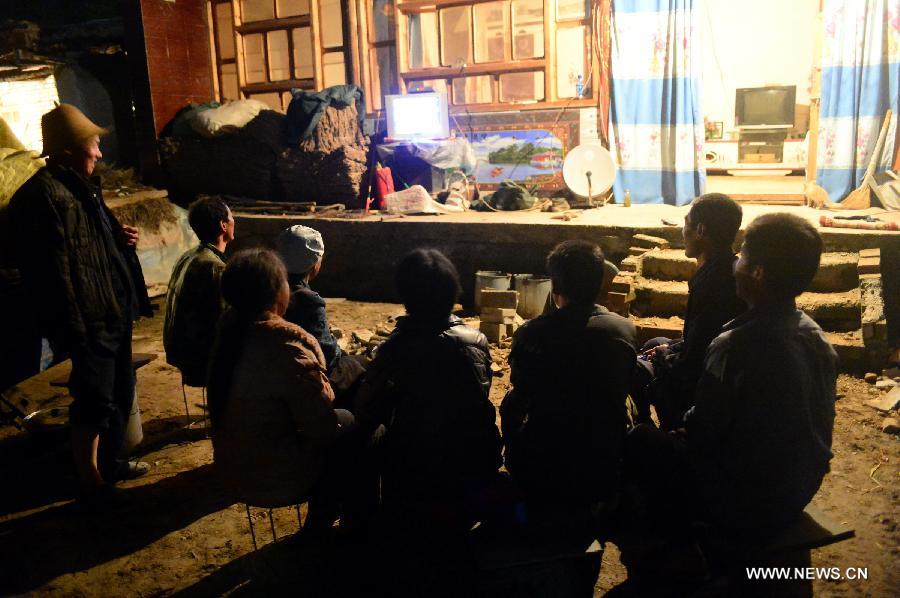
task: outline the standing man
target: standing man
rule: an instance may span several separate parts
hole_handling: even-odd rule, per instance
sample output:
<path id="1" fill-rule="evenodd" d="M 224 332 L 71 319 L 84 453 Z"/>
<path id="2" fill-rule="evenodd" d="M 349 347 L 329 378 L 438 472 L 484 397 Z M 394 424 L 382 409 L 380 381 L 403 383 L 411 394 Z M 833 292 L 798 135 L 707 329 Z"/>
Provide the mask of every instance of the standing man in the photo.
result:
<path id="1" fill-rule="evenodd" d="M 91 122 L 76 106 L 61 104 L 41 118 L 45 154 L 49 164 L 33 176 L 11 199 L 9 207 L 17 259 L 44 335 L 49 338 L 56 354 L 69 354 L 73 362 L 69 388 L 74 400 L 70 408 L 73 455 L 82 497 L 89 502 L 102 502 L 115 497 L 114 482 L 146 473 L 147 463 L 127 462 L 120 458 L 126 423 L 133 403 L 135 381 L 131 361 L 132 321 L 139 315 L 152 315 L 136 250 L 138 229 L 120 224 L 103 201 L 98 179 L 91 179 L 97 161 L 102 158 L 98 141 L 107 131 Z"/>
<path id="2" fill-rule="evenodd" d="M 206 387 L 207 365 L 215 336 L 217 322 L 223 309 L 220 282 L 225 266 L 225 250 L 228 243 L 234 239 L 234 218 L 228 206 L 219 196 L 207 196 L 193 202 L 189 208 L 189 223 L 200 241 L 200 245 L 184 253 L 174 267 L 169 283 L 166 301 L 166 312 L 163 339 L 167 362 L 179 369 L 187 386 Z"/>

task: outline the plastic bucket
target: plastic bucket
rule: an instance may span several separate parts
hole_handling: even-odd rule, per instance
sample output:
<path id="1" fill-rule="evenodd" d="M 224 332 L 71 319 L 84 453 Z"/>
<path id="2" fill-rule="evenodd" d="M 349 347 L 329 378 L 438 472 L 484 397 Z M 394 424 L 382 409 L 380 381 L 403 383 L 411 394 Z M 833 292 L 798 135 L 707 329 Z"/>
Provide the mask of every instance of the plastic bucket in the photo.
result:
<path id="1" fill-rule="evenodd" d="M 498 271 L 477 271 L 476 275 L 474 297 L 474 303 L 476 311 L 480 311 L 481 303 L 481 289 L 504 290 L 509 290 L 511 282 L 511 275 Z"/>
<path id="2" fill-rule="evenodd" d="M 135 384 L 134 398 L 126 425 L 121 452 L 123 457 L 131 453 L 143 439 L 142 423 L 138 401 L 137 385 Z"/>
<path id="3" fill-rule="evenodd" d="M 513 287 L 519 294 L 519 299 L 517 309 L 517 314 L 525 318 L 524 311 L 525 311 L 524 300 L 525 282 L 533 277 L 533 274 L 513 274 L 512 277 Z"/>
<path id="4" fill-rule="evenodd" d="M 551 280 L 548 278 L 539 278 L 531 277 L 523 280 L 523 286 L 520 292 L 520 308 L 518 312 L 523 318 L 528 319 L 534 318 L 542 314 L 547 300 L 551 291 Z"/>

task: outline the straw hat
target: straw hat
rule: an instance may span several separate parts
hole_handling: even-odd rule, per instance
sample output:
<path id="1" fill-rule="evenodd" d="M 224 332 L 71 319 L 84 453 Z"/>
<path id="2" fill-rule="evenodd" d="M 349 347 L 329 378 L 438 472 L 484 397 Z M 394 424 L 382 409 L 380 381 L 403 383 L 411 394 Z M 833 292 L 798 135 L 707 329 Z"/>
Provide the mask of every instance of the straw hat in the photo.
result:
<path id="1" fill-rule="evenodd" d="M 76 147 L 84 141 L 96 135 L 101 136 L 106 134 L 108 130 L 95 124 L 89 119 L 76 107 L 70 104 L 62 103 L 49 112 L 43 115 L 41 119 L 41 125 L 43 140 L 43 148 L 42 155 L 45 156 Z"/>

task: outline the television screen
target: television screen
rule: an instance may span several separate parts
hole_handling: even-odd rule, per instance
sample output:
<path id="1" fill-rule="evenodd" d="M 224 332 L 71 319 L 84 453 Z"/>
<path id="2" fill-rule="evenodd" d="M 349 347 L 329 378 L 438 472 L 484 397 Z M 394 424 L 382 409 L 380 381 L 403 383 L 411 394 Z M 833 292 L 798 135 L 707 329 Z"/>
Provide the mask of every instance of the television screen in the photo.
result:
<path id="1" fill-rule="evenodd" d="M 748 88 L 736 89 L 735 122 L 736 126 L 781 126 L 794 124 L 796 88 L 795 86 Z"/>
<path id="2" fill-rule="evenodd" d="M 429 92 L 404 95 L 387 95 L 385 99 L 388 136 L 391 139 L 443 139 L 449 137 L 448 103 L 446 94 L 438 92 Z"/>

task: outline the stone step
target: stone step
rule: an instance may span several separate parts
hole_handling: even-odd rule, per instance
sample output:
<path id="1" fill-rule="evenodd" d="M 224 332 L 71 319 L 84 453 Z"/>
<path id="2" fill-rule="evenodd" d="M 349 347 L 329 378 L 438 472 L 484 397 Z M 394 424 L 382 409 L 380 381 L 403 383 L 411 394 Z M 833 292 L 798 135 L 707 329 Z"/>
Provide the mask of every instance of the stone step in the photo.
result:
<path id="1" fill-rule="evenodd" d="M 848 291 L 858 286 L 857 264 L 860 257 L 855 253 L 825 253 L 822 257 L 819 269 L 811 285 L 810 292 L 831 292 Z M 682 249 L 655 249 L 642 254 L 639 270 L 642 277 L 668 281 L 687 281 L 697 271 L 696 259 L 686 257 Z"/>
<path id="2" fill-rule="evenodd" d="M 840 371 L 857 374 L 863 373 L 871 368 L 865 346 L 860 331 L 844 332 L 831 332 L 826 331 L 825 336 L 838 354 Z M 661 336 L 669 338 L 677 338 L 681 336 L 683 329 L 683 319 L 675 316 L 667 318 L 653 317 L 631 317 L 637 329 L 639 346 L 653 338 Z"/>
<path id="3" fill-rule="evenodd" d="M 860 330 L 861 324 L 860 296 L 858 288 L 842 292 L 822 293 L 810 292 L 804 293 L 797 299 L 798 306 L 809 314 L 824 330 L 842 332 Z M 636 297 L 632 304 L 632 313 L 642 317 L 655 316 L 660 317 L 683 316 L 687 308 L 688 290 L 688 283 L 680 280 L 657 280 L 638 276 L 633 279 Z"/>

